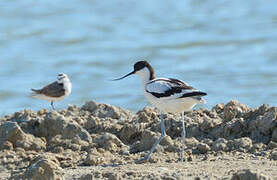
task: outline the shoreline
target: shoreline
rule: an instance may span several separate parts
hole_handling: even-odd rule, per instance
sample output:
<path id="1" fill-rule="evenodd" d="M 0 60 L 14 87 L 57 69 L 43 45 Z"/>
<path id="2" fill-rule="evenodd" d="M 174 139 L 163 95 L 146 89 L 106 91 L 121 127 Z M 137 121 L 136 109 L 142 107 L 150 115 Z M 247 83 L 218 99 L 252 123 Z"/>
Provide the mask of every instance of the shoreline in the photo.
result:
<path id="1" fill-rule="evenodd" d="M 265 177 L 273 179 L 277 179 L 277 107 L 272 107 L 265 105 L 255 108 L 250 108 L 236 101 L 231 101 L 226 104 L 217 104 L 211 110 L 203 109 L 195 110 L 185 115 L 187 136 L 185 146 L 185 163 L 178 162 L 181 143 L 181 115 L 165 114 L 165 127 L 167 136 L 162 140 L 148 162 L 144 164 L 136 164 L 135 161 L 146 154 L 160 134 L 159 110 L 151 107 L 146 107 L 136 113 L 113 106 L 92 101 L 88 101 L 82 107 L 70 106 L 66 109 L 51 112 L 45 108 L 38 111 L 24 110 L 0 118 L 0 131 L 1 135 L 0 142 L 0 174 L 2 178 L 20 179 L 28 177 L 40 179 L 52 177 L 58 179 L 131 179 L 135 178 L 180 179 L 193 179 L 197 178 L 204 179 L 230 179 L 240 177 Z"/>

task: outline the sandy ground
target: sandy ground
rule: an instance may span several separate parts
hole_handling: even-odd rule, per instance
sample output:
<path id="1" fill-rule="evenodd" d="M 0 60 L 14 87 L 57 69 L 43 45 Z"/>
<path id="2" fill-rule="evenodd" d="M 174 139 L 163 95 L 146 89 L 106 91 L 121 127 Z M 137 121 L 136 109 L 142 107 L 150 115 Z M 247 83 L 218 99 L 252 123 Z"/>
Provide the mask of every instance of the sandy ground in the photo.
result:
<path id="1" fill-rule="evenodd" d="M 141 164 L 135 163 L 137 159 L 144 157 L 155 142 L 160 136 L 160 113 L 156 108 L 147 107 L 135 113 L 110 105 L 90 101 L 81 107 L 71 106 L 66 109 L 52 112 L 45 109 L 35 112 L 31 110 L 25 110 L 0 118 L 0 179 L 32 179 L 36 180 L 61 179 L 78 179 L 82 180 L 99 179 L 193 179 L 219 179 L 242 180 L 256 180 L 277 179 L 277 108 L 265 105 L 255 108 L 250 108 L 236 101 L 231 101 L 226 104 L 218 104 L 210 110 L 206 109 L 195 110 L 185 115 L 186 127 L 185 151 L 184 155 L 186 161 L 182 163 L 179 161 L 181 144 L 181 126 L 180 115 L 165 114 L 165 123 L 166 135 L 157 147 L 149 161 Z"/>
<path id="2" fill-rule="evenodd" d="M 274 179 L 277 179 L 277 161 L 273 161 L 266 159 L 259 159 L 255 158 L 245 159 L 242 154 L 241 156 L 222 155 L 217 157 L 206 160 L 200 159 L 196 159 L 191 162 L 156 163 L 133 164 L 133 163 L 118 165 L 104 166 L 82 167 L 64 169 L 66 179 L 78 179 L 87 174 L 103 174 L 108 179 L 115 178 L 113 179 L 126 178 L 131 174 L 133 174 L 132 178 L 136 178 L 138 179 L 143 178 L 148 179 L 146 178 L 165 179 L 183 179 L 194 180 L 195 178 L 206 179 L 230 179 L 234 173 L 240 170 L 246 169 L 250 169 L 254 172 L 261 172 L 265 175 Z M 87 176 L 88 179 L 91 176 Z"/>

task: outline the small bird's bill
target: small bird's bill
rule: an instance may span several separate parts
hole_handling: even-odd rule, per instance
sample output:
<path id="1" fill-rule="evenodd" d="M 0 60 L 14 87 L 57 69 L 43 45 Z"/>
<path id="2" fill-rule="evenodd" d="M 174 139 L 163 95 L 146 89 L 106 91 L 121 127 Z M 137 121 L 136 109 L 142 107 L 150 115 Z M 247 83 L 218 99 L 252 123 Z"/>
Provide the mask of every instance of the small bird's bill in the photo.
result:
<path id="1" fill-rule="evenodd" d="M 115 79 L 111 80 L 113 81 L 121 80 L 135 73 L 135 71 L 131 72 L 124 76 L 120 78 Z"/>

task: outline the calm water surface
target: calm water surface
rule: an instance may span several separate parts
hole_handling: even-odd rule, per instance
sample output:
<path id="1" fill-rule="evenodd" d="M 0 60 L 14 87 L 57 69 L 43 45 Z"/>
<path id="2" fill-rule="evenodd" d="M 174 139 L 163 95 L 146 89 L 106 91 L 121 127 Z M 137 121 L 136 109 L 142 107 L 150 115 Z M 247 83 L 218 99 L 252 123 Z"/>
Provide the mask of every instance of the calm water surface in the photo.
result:
<path id="1" fill-rule="evenodd" d="M 146 59 L 152 64 L 156 71 L 157 76 L 179 78 L 208 93 L 206 107 L 210 108 L 217 103 L 226 102 L 232 99 L 237 99 L 253 107 L 266 103 L 277 106 L 277 7 L 276 0 L 253 0 L 249 1 L 233 0 L 187 0 L 181 1 L 139 0 L 92 1 L 86 0 L 81 1 L 73 0 L 62 1 L 6 0 L 0 0 L 0 114 L 6 114 L 26 108 L 31 109 L 50 108 L 50 103 L 30 98 L 30 88 L 39 88 L 55 80 L 57 74 L 63 72 L 69 75 L 73 84 L 72 94 L 62 102 L 55 103 L 57 108 L 64 108 L 69 104 L 83 105 L 85 101 L 94 100 L 127 108 L 135 112 L 148 104 L 143 95 L 139 77 L 131 77 L 119 82 L 110 82 L 109 79 L 119 77 L 131 71 L 136 60 Z"/>

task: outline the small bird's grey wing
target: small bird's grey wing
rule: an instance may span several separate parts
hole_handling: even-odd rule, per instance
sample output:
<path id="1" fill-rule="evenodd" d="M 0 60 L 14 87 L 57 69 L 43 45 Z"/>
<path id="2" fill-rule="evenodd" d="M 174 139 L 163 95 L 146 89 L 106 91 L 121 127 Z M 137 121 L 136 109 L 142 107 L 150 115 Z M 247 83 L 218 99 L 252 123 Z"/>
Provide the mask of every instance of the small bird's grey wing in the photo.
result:
<path id="1" fill-rule="evenodd" d="M 40 90 L 40 94 L 43 94 L 50 97 L 60 97 L 64 95 L 65 95 L 65 90 L 63 86 L 63 84 L 61 84 L 56 81 L 44 87 Z"/>
<path id="2" fill-rule="evenodd" d="M 39 94 L 41 90 L 34 89 L 30 89 L 34 92 L 32 93 Z"/>

